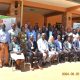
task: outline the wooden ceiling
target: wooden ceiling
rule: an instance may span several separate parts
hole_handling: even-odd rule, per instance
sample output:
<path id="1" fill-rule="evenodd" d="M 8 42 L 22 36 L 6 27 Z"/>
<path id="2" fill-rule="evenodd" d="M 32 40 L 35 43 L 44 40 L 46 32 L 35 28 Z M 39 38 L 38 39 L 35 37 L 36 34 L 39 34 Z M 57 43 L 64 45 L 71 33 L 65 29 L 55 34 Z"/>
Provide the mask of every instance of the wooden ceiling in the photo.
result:
<path id="1" fill-rule="evenodd" d="M 67 8 L 74 6 L 80 5 L 80 3 L 77 3 L 76 0 L 74 0 L 75 2 L 70 1 L 66 0 L 24 0 L 26 1 L 30 1 L 35 2 L 42 3 L 50 5 L 54 5 L 62 7 Z M 79 0 L 79 1 L 80 1 L 80 0 Z"/>

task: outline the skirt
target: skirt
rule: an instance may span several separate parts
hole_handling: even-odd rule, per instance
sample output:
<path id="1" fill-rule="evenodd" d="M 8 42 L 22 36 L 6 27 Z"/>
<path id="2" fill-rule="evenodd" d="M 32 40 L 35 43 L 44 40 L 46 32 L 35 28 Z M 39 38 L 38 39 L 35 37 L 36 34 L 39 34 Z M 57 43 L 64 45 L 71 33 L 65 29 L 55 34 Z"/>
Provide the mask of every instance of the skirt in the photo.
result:
<path id="1" fill-rule="evenodd" d="M 25 59 L 24 54 L 23 53 L 19 54 L 15 53 L 10 53 L 12 59 L 16 61 L 16 60 L 21 59 Z"/>

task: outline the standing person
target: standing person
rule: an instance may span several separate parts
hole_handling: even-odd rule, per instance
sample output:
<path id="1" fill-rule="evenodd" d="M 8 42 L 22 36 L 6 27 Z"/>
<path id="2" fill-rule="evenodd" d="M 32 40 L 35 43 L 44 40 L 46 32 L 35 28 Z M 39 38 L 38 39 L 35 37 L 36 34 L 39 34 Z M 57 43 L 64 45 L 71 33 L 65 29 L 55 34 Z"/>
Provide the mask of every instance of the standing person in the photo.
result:
<path id="1" fill-rule="evenodd" d="M 37 32 L 39 28 L 39 27 L 38 23 L 35 23 L 34 28 L 35 32 Z"/>
<path id="2" fill-rule="evenodd" d="M 35 23 L 34 28 L 34 30 L 36 34 L 36 40 L 37 42 L 38 31 L 39 31 L 39 27 L 38 23 Z"/>
<path id="3" fill-rule="evenodd" d="M 31 25 L 29 31 L 26 32 L 28 40 L 29 40 L 31 34 L 32 35 L 34 36 L 34 40 L 35 42 L 37 40 L 37 36 L 35 35 L 37 35 L 35 31 L 35 29 L 34 31 L 32 26 Z"/>
<path id="4" fill-rule="evenodd" d="M 12 30 L 11 28 L 8 32 L 10 36 L 10 40 L 9 47 L 10 52 L 12 50 L 12 46 L 11 42 L 12 42 L 14 36 L 18 37 L 18 33 L 19 33 L 16 28 L 16 24 L 14 24 L 16 23 L 12 24 Z"/>
<path id="5" fill-rule="evenodd" d="M 47 41 L 51 35 L 52 37 L 52 27 L 50 23 L 48 23 L 48 29 L 46 31 L 47 37 Z"/>
<path id="6" fill-rule="evenodd" d="M 17 22 L 16 27 L 16 31 L 17 29 L 18 33 L 21 31 L 21 26 L 20 22 Z"/>
<path id="7" fill-rule="evenodd" d="M 71 28 L 67 28 L 66 31 L 66 35 L 70 36 L 73 35 L 72 30 Z"/>
<path id="8" fill-rule="evenodd" d="M 26 24 L 24 25 L 25 29 L 25 32 L 28 32 L 29 31 L 28 24 Z"/>
<path id="9" fill-rule="evenodd" d="M 63 28 L 62 33 L 62 42 L 66 41 L 66 38 L 69 36 L 65 34 L 67 33 L 66 32 Z"/>
<path id="10" fill-rule="evenodd" d="M 80 28 L 77 28 L 77 32 L 79 35 L 80 37 Z"/>
<path id="11" fill-rule="evenodd" d="M 46 33 L 46 25 L 45 23 L 42 27 L 42 33 Z"/>
<path id="12" fill-rule="evenodd" d="M 17 37 L 19 32 L 18 31 L 16 28 L 17 28 L 16 24 L 14 22 L 14 25 L 13 23 L 11 27 L 13 28 L 9 30 L 8 32 L 10 35 L 12 40 L 13 36 L 16 36 Z"/>
<path id="13" fill-rule="evenodd" d="M 1 24 L 0 27 L 2 27 L 2 29 L 0 31 L 0 67 L 4 66 L 3 65 L 3 64 L 7 66 L 8 66 L 9 60 L 8 62 L 9 58 L 8 48 L 9 36 L 5 29 L 6 28 L 5 24 Z"/>
<path id="14" fill-rule="evenodd" d="M 21 31 L 18 35 L 18 38 L 21 49 L 22 49 L 25 56 L 26 59 L 26 54 L 27 48 L 26 43 L 27 45 L 27 36 L 25 31 L 25 27 L 23 26 L 21 27 Z"/>
<path id="15" fill-rule="evenodd" d="M 57 33 L 57 28 L 54 28 L 53 33 L 54 31 L 53 36 L 56 41 L 57 37 L 58 34 Z"/>
<path id="16" fill-rule="evenodd" d="M 73 32 L 73 42 L 76 41 L 79 36 L 79 34 L 78 34 L 76 29 L 74 29 Z"/>
<path id="17" fill-rule="evenodd" d="M 37 35 L 37 40 L 41 38 L 42 34 L 42 28 L 39 28 Z"/>

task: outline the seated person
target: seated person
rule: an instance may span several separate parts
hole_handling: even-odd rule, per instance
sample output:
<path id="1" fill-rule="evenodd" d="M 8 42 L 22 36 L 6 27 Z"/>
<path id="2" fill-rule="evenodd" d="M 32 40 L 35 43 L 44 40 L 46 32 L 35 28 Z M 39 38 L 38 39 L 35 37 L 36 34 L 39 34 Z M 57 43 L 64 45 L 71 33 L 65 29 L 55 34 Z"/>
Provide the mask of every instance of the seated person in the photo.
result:
<path id="1" fill-rule="evenodd" d="M 49 62 L 48 59 L 49 53 L 48 55 L 49 50 L 48 43 L 46 39 L 46 34 L 44 33 L 42 33 L 42 37 L 37 41 L 38 49 L 43 55 L 43 61 L 44 63 Z"/>
<path id="2" fill-rule="evenodd" d="M 34 61 L 33 58 L 36 57 L 37 57 L 38 65 L 39 68 L 42 69 L 42 54 L 39 52 L 38 51 L 37 44 L 34 40 L 34 39 L 33 35 L 30 35 L 30 37 L 28 41 L 27 42 L 27 46 L 28 50 L 27 55 L 28 56 L 30 57 L 31 69 L 32 70 L 34 70 L 33 61 Z"/>
<path id="3" fill-rule="evenodd" d="M 75 39 L 73 46 L 75 50 L 76 55 L 80 57 L 80 35 L 77 39 L 76 41 Z"/>
<path id="4" fill-rule="evenodd" d="M 59 58 L 61 59 L 58 60 L 63 61 L 64 61 L 64 56 L 63 49 L 63 45 L 61 40 L 61 36 L 59 34 L 57 37 L 57 40 L 55 40 L 56 50 L 59 54 Z"/>
<path id="5" fill-rule="evenodd" d="M 17 38 L 15 36 L 12 41 L 12 45 L 13 49 L 11 53 L 11 58 L 16 61 L 16 69 L 21 69 L 22 64 L 23 65 L 25 57 L 24 59 L 24 55 L 20 49 L 20 47 L 17 41 Z"/>
<path id="6" fill-rule="evenodd" d="M 57 37 L 57 40 L 55 40 L 56 49 L 58 52 L 62 52 L 62 45 L 61 36 L 59 34 Z"/>
<path id="7" fill-rule="evenodd" d="M 75 51 L 71 50 L 73 49 L 73 44 L 70 36 L 69 35 L 66 41 L 65 40 L 63 47 L 63 52 L 66 54 L 64 55 L 69 57 L 69 60 L 74 56 L 73 53 Z"/>
<path id="8" fill-rule="evenodd" d="M 54 37 L 52 36 L 50 36 L 48 41 L 49 49 L 49 59 L 55 60 L 53 59 L 56 58 L 58 57 L 58 52 L 56 50 L 56 46 L 54 41 Z"/>

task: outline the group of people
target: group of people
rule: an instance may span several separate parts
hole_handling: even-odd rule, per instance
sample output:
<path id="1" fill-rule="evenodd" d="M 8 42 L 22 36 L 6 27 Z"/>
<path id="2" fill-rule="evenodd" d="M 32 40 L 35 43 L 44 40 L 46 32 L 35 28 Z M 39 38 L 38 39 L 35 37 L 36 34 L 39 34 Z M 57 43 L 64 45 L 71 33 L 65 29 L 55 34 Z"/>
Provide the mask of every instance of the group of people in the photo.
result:
<path id="1" fill-rule="evenodd" d="M 42 28 L 38 26 L 38 24 L 37 22 L 33 28 L 30 24 L 26 24 L 20 28 L 19 29 L 15 23 L 11 26 L 12 28 L 10 30 L 6 31 L 6 27 L 5 24 L 0 24 L 0 67 L 7 66 L 8 66 L 9 62 L 9 57 L 13 58 L 15 60 L 16 64 L 16 69 L 21 69 L 21 67 L 24 63 L 25 61 L 27 62 L 29 61 L 31 65 L 30 68 L 32 70 L 34 70 L 34 57 L 36 57 L 36 59 L 38 62 L 37 64 L 38 68 L 42 69 L 43 64 L 51 62 L 56 58 L 60 58 L 59 59 L 60 62 L 65 60 L 65 57 L 68 57 L 69 62 L 74 56 L 78 56 L 80 59 L 80 30 L 78 29 L 72 29 L 74 30 L 67 29 L 66 32 L 63 28 L 63 27 L 59 29 L 55 27 L 52 27 L 51 24 L 48 24 L 48 27 L 45 26 L 45 24 Z"/>

